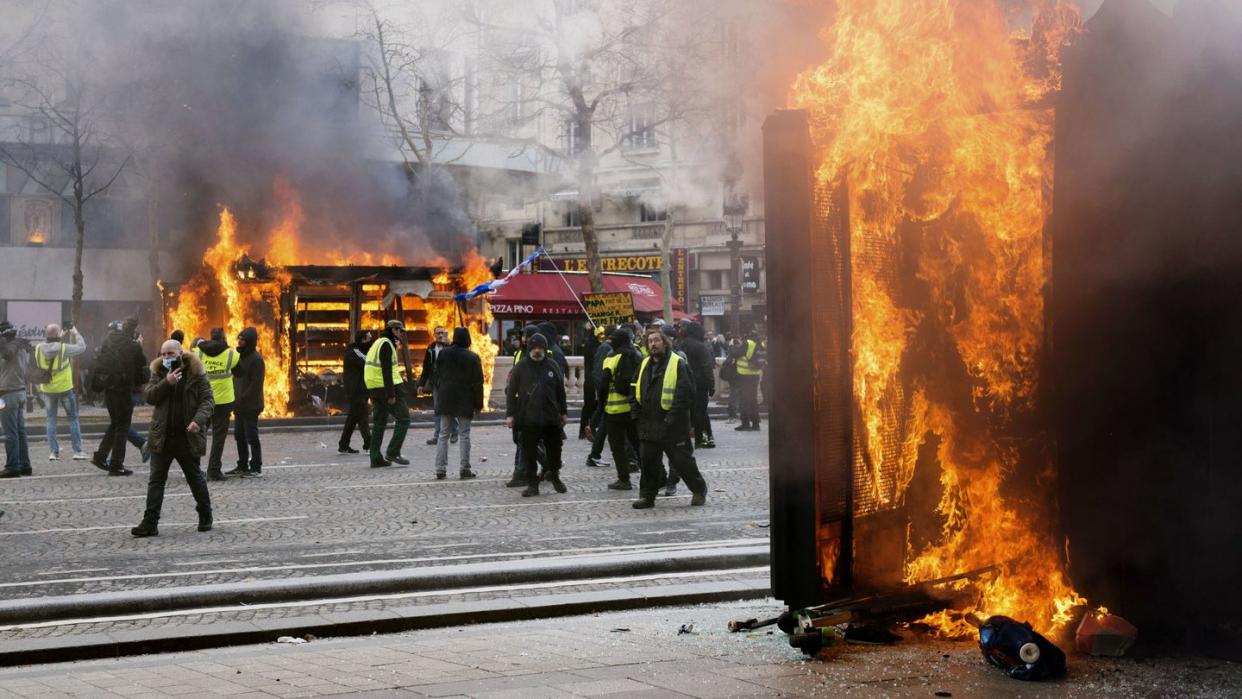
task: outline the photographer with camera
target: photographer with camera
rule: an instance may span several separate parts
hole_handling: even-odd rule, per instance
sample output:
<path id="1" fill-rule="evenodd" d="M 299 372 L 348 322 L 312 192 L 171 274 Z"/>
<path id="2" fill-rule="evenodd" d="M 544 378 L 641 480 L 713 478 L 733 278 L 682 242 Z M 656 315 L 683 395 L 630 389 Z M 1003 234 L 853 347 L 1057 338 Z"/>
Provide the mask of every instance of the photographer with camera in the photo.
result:
<path id="1" fill-rule="evenodd" d="M 5 468 L 0 474 L 0 478 L 13 478 L 32 475 L 24 416 L 26 396 L 27 373 L 31 355 L 31 346 L 27 341 L 17 336 L 17 329 L 7 320 L 0 323 L 0 425 L 4 432 L 6 457 Z"/>
<path id="2" fill-rule="evenodd" d="M 39 389 L 47 400 L 47 412 L 46 431 L 50 460 L 58 460 L 60 452 L 57 431 L 59 407 L 63 406 L 68 419 L 74 460 L 85 460 L 89 458 L 82 452 L 78 405 L 74 382 L 72 358 L 84 354 L 87 348 L 86 340 L 77 333 L 71 321 L 65 321 L 63 327 L 53 324 L 46 326 L 45 341 L 34 347 L 34 361 L 40 376 Z"/>

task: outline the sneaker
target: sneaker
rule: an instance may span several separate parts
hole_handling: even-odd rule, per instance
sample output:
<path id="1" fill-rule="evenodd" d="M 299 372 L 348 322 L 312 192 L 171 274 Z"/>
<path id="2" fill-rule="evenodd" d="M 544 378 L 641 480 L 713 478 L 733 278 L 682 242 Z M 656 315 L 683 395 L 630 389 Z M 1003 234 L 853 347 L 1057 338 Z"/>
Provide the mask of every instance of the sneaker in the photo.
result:
<path id="1" fill-rule="evenodd" d="M 551 473 L 549 481 L 556 492 L 562 494 L 567 493 L 567 487 L 559 477 L 559 474 Z"/>
<path id="2" fill-rule="evenodd" d="M 411 464 L 409 460 L 401 455 L 396 455 L 394 456 L 388 456 L 387 459 L 392 462 L 404 466 Z"/>
<path id="3" fill-rule="evenodd" d="M 690 505 L 695 506 L 701 506 L 705 505 L 705 500 L 706 498 L 705 493 L 696 493 L 692 495 Z"/>
<path id="4" fill-rule="evenodd" d="M 357 449 L 352 448 L 347 445 L 338 448 L 338 453 L 343 454 L 357 454 L 361 452 Z"/>
<path id="5" fill-rule="evenodd" d="M 586 467 L 591 468 L 597 468 L 605 466 L 597 457 L 588 456 L 586 460 Z"/>
<path id="6" fill-rule="evenodd" d="M 713 439 L 709 439 L 704 442 L 702 448 L 709 449 L 713 449 L 717 446 Z"/>
<path id="7" fill-rule="evenodd" d="M 142 463 L 146 463 L 149 461 L 151 454 L 150 447 L 150 443 L 147 439 L 140 448 L 140 454 Z"/>
<path id="8" fill-rule="evenodd" d="M 457 443 L 459 438 L 457 434 L 452 434 L 449 440 L 451 444 L 455 444 Z"/>
<path id="9" fill-rule="evenodd" d="M 539 490 L 537 485 L 528 485 L 525 490 L 521 491 L 521 497 L 531 497 L 539 495 Z"/>
<path id="10" fill-rule="evenodd" d="M 223 481 L 227 479 L 220 469 L 208 469 L 206 476 L 211 481 Z"/>
<path id="11" fill-rule="evenodd" d="M 131 535 L 137 538 L 151 537 L 158 536 L 158 529 L 156 523 L 144 521 L 137 526 L 131 529 Z"/>
<path id="12" fill-rule="evenodd" d="M 0 478 L 18 478 L 22 475 L 20 470 L 14 470 L 4 469 L 0 474 Z"/>
<path id="13" fill-rule="evenodd" d="M 110 476 L 128 476 L 133 475 L 133 471 L 122 467 L 115 469 L 109 469 L 108 474 Z"/>
<path id="14" fill-rule="evenodd" d="M 467 480 L 476 478 L 478 476 L 469 468 L 464 468 L 459 473 L 459 480 Z"/>
<path id="15" fill-rule="evenodd" d="M 632 490 L 633 488 L 631 481 L 627 480 L 619 479 L 607 485 L 607 488 L 611 490 Z"/>
<path id="16" fill-rule="evenodd" d="M 427 446 L 428 445 L 435 445 L 438 443 L 438 439 L 432 438 L 426 441 Z"/>
<path id="17" fill-rule="evenodd" d="M 447 476 L 446 472 L 441 471 L 435 473 L 436 480 L 445 480 Z"/>
<path id="18" fill-rule="evenodd" d="M 243 472 L 240 477 L 244 479 L 262 478 L 263 474 L 262 474 L 261 470 L 248 470 Z"/>
<path id="19" fill-rule="evenodd" d="M 655 506 L 654 498 L 640 498 L 632 503 L 632 509 L 649 509 Z"/>
<path id="20" fill-rule="evenodd" d="M 72 460 L 78 461 L 85 460 L 89 458 L 85 453 L 79 452 L 75 452 L 72 458 Z"/>
<path id="21" fill-rule="evenodd" d="M 52 453 L 50 453 L 48 457 L 49 462 L 50 461 L 55 461 L 59 460 L 59 458 L 58 454 Z"/>
<path id="22" fill-rule="evenodd" d="M 523 487 L 527 485 L 526 479 L 516 476 L 506 483 L 506 487 L 509 488 Z"/>
<path id="23" fill-rule="evenodd" d="M 392 462 L 384 459 L 378 460 L 380 461 L 371 460 L 370 465 L 371 468 L 380 468 L 392 466 Z"/>
<path id="24" fill-rule="evenodd" d="M 103 461 L 97 457 L 93 457 L 90 461 L 92 465 L 101 470 L 105 471 L 109 471 L 109 466 Z"/>
<path id="25" fill-rule="evenodd" d="M 239 466 L 223 474 L 226 476 L 232 476 L 239 477 L 245 474 L 249 470 L 245 467 Z"/>
<path id="26" fill-rule="evenodd" d="M 676 495 L 677 489 L 677 485 L 669 485 L 664 488 L 663 493 L 664 496 L 668 496 L 670 497 Z"/>

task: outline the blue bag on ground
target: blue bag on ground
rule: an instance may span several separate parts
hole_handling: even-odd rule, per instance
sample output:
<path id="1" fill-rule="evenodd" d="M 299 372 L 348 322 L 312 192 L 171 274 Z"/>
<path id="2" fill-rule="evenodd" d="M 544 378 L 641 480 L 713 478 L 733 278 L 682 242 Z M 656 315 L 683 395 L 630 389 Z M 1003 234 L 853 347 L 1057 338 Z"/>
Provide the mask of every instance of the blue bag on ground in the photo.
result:
<path id="1" fill-rule="evenodd" d="M 992 616 L 981 625 L 979 642 L 982 653 L 989 663 L 1005 670 L 1014 679 L 1032 681 L 1065 675 L 1066 657 L 1062 651 L 1030 627 L 1029 623 L 1020 623 L 1011 618 L 1003 616 Z"/>

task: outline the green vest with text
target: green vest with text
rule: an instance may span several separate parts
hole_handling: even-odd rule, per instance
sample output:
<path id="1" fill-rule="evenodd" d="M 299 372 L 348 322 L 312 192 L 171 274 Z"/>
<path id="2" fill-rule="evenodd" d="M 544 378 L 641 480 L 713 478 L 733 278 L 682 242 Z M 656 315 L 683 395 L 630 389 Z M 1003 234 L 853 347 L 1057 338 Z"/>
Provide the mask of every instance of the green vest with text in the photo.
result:
<path id="1" fill-rule="evenodd" d="M 226 353 L 222 353 L 213 357 L 206 356 L 200 348 L 194 351 L 202 362 L 212 389 L 214 401 L 217 406 L 232 404 L 235 398 L 232 370 L 240 360 L 234 349 L 229 349 Z"/>
<path id="2" fill-rule="evenodd" d="M 49 371 L 53 379 L 47 383 L 40 385 L 40 391 L 45 394 L 62 394 L 73 390 L 72 364 L 66 359 L 66 346 L 62 343 L 61 348 L 58 354 L 50 358 L 45 357 L 39 349 L 35 349 L 35 359 L 39 367 Z"/>
<path id="3" fill-rule="evenodd" d="M 397 356 L 396 347 L 388 337 L 381 337 L 372 344 L 366 356 L 364 371 L 364 383 L 368 390 L 384 388 L 384 380 L 380 358 L 380 351 L 386 345 L 392 348 L 393 359 L 391 368 L 392 382 L 394 386 L 398 386 L 402 383 Z"/>
<path id="4" fill-rule="evenodd" d="M 676 353 L 669 352 L 669 363 L 663 377 L 662 389 L 660 401 L 661 408 L 666 411 L 671 410 L 673 404 L 681 359 Z M 639 378 L 635 385 L 635 400 L 641 404 L 641 394 L 642 378 L 650 361 L 650 357 L 643 360 L 639 372 Z"/>

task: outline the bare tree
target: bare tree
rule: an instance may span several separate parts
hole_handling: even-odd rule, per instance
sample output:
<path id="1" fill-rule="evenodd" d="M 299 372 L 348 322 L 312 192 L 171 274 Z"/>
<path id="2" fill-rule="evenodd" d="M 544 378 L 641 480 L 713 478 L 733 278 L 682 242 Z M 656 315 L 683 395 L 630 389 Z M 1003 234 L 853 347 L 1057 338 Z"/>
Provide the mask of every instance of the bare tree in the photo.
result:
<path id="1" fill-rule="evenodd" d="M 46 138 L 35 137 L 30 133 L 21 135 L 14 142 L 0 142 L 0 160 L 19 171 L 45 191 L 61 200 L 72 209 L 76 231 L 71 316 L 75 324 L 80 322 L 83 287 L 82 259 L 87 227 L 87 204 L 110 189 L 130 162 L 129 155 L 118 159 L 115 151 L 107 147 L 104 124 L 107 111 L 106 96 L 90 82 L 88 72 L 91 60 L 79 42 L 66 41 L 63 46 L 46 38 L 14 76 L 7 78 L 5 87 L 14 94 L 13 102 L 46 126 Z"/>
<path id="2" fill-rule="evenodd" d="M 680 61 L 670 59 L 686 53 L 696 38 L 678 18 L 682 8 L 691 5 L 667 0 L 543 0 L 506 12 L 495 3 L 473 2 L 463 6 L 468 23 L 478 32 L 477 40 L 490 70 L 515 82 L 530 81 L 529 89 L 488 100 L 500 113 L 518 113 L 518 120 L 510 119 L 511 131 L 486 133 L 486 137 L 535 150 L 576 185 L 578 226 L 581 230 L 592 291 L 604 291 L 594 213 L 601 196 L 598 180 L 600 162 L 623 151 L 654 146 L 657 131 L 682 117 L 683 101 L 671 98 Z M 523 125 L 560 124 L 560 144 L 549 144 L 543 134 L 523 130 Z"/>

